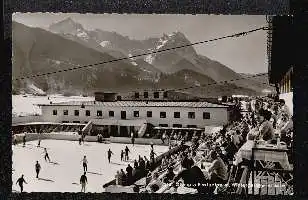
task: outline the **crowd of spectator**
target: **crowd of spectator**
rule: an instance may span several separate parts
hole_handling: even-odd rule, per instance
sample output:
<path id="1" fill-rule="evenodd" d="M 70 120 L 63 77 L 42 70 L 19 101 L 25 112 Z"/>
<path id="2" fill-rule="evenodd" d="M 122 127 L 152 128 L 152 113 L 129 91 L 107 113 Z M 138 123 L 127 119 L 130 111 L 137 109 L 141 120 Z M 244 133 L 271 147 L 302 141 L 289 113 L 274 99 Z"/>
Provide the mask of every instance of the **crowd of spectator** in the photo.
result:
<path id="1" fill-rule="evenodd" d="M 275 101 L 269 98 L 264 97 L 262 98 L 250 98 L 244 101 L 238 101 L 236 106 L 246 107 L 245 112 L 241 112 L 241 116 L 236 120 L 225 126 L 218 132 L 210 134 L 200 133 L 196 131 L 192 134 L 170 134 L 170 140 L 179 139 L 178 135 L 180 135 L 180 141 L 190 141 L 191 145 L 188 149 L 173 155 L 172 162 L 162 161 L 162 165 L 152 173 L 152 179 L 147 186 L 147 192 L 156 192 L 170 182 L 174 190 L 179 185 L 179 180 L 183 180 L 184 185 L 195 189 L 196 192 L 203 193 L 213 192 L 214 188 L 211 187 L 211 183 L 228 183 L 230 169 L 232 162 L 235 158 L 235 155 L 247 140 L 261 140 L 271 144 L 276 144 L 281 143 L 286 145 L 291 148 L 293 140 L 293 123 L 292 116 L 284 100 Z M 207 170 L 208 174 L 201 173 L 205 167 L 201 164 L 205 160 L 211 163 Z M 196 153 L 201 149 L 206 150 L 201 156 Z M 162 166 L 166 166 L 164 171 L 159 168 L 165 168 Z"/>

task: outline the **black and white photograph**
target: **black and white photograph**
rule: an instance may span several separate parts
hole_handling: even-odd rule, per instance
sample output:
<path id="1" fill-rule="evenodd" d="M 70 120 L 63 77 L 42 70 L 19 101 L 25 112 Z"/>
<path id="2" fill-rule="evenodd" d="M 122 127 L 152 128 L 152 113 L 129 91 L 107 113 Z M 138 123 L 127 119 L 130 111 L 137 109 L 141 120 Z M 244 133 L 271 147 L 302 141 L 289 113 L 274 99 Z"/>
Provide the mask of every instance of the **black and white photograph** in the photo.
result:
<path id="1" fill-rule="evenodd" d="M 278 48 L 278 37 L 287 42 L 288 33 L 282 27 L 289 19 L 263 15 L 150 14 L 29 13 L 12 14 L 12 191 L 16 193 L 25 192 L 144 193 L 272 195 L 293 195 L 293 174 L 294 160 L 292 152 L 293 142 L 293 68 L 283 56 L 275 54 L 273 47 Z"/>

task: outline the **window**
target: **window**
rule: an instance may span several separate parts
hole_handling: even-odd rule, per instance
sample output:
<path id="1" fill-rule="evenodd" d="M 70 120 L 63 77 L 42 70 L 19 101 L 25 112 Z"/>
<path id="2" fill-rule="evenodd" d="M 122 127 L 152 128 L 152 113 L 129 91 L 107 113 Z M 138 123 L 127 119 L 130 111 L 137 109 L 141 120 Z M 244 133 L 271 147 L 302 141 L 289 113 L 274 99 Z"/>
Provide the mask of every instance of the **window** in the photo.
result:
<path id="1" fill-rule="evenodd" d="M 180 112 L 174 112 L 174 118 L 180 118 Z"/>
<path id="2" fill-rule="evenodd" d="M 203 119 L 210 119 L 210 113 L 208 112 L 203 112 Z"/>
<path id="3" fill-rule="evenodd" d="M 97 116 L 101 117 L 102 115 L 102 111 L 100 110 L 97 111 Z"/>
<path id="4" fill-rule="evenodd" d="M 126 119 L 126 111 L 121 111 L 121 119 Z"/>
<path id="5" fill-rule="evenodd" d="M 138 99 L 139 97 L 139 92 L 135 92 L 135 98 Z"/>
<path id="6" fill-rule="evenodd" d="M 80 121 L 73 121 L 73 123 L 80 123 Z"/>
<path id="7" fill-rule="evenodd" d="M 168 124 L 159 124 L 160 127 L 168 127 Z"/>
<path id="8" fill-rule="evenodd" d="M 68 110 L 63 110 L 63 115 L 68 115 Z"/>
<path id="9" fill-rule="evenodd" d="M 173 127 L 180 128 L 182 128 L 182 124 L 173 124 Z"/>
<path id="10" fill-rule="evenodd" d="M 114 111 L 109 111 L 109 117 L 114 117 Z"/>
<path id="11" fill-rule="evenodd" d="M 154 98 L 159 98 L 159 92 L 154 92 Z"/>
<path id="12" fill-rule="evenodd" d="M 168 93 L 166 92 L 164 92 L 163 95 L 164 98 L 167 98 L 168 97 Z"/>
<path id="13" fill-rule="evenodd" d="M 86 116 L 90 116 L 90 110 L 86 110 Z"/>
<path id="14" fill-rule="evenodd" d="M 152 111 L 147 111 L 147 117 L 152 117 Z"/>
<path id="15" fill-rule="evenodd" d="M 53 115 L 57 115 L 57 110 L 53 110 Z"/>
<path id="16" fill-rule="evenodd" d="M 134 117 L 139 117 L 139 111 L 134 111 L 133 115 L 134 113 Z"/>
<path id="17" fill-rule="evenodd" d="M 62 123 L 69 123 L 69 121 L 62 121 Z"/>
<path id="18" fill-rule="evenodd" d="M 144 92 L 144 98 L 148 98 L 148 92 Z"/>
<path id="19" fill-rule="evenodd" d="M 187 125 L 187 128 L 197 128 L 197 126 L 195 125 Z"/>
<path id="20" fill-rule="evenodd" d="M 89 122 L 87 121 L 83 122 L 86 124 Z"/>
<path id="21" fill-rule="evenodd" d="M 188 112 L 188 118 L 191 119 L 195 119 L 195 112 Z"/>
<path id="22" fill-rule="evenodd" d="M 79 116 L 79 110 L 74 110 L 74 114 L 75 116 Z"/>
<path id="23" fill-rule="evenodd" d="M 160 112 L 160 118 L 166 118 L 166 112 Z"/>

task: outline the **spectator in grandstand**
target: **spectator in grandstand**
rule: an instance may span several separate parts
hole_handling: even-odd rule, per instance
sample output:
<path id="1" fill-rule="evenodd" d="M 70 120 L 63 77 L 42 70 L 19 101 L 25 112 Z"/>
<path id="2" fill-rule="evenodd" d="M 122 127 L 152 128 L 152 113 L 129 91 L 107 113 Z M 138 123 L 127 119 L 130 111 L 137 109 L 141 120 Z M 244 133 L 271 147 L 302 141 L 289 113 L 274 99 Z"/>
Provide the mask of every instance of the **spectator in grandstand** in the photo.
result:
<path id="1" fill-rule="evenodd" d="M 125 173 L 123 169 L 120 170 L 119 179 L 119 185 L 121 185 L 125 186 L 126 184 L 126 180 L 127 178 Z"/>
<path id="2" fill-rule="evenodd" d="M 121 179 L 120 175 L 121 177 L 120 172 L 121 171 L 117 171 L 115 176 L 116 184 L 117 185 L 122 185 L 120 184 L 121 180 L 119 179 Z"/>
<path id="3" fill-rule="evenodd" d="M 154 174 L 153 172 L 152 178 L 146 188 L 146 190 L 152 193 L 156 192 L 157 191 L 163 186 L 163 182 L 159 179 L 159 175 L 156 171 Z"/>
<path id="4" fill-rule="evenodd" d="M 271 112 L 266 110 L 260 109 L 259 113 L 259 117 L 260 123 L 261 124 L 259 128 L 259 139 L 266 140 L 264 141 L 271 142 L 272 139 L 273 141 L 274 135 L 274 130 L 272 125 L 269 120 L 270 120 L 271 116 Z"/>
<path id="5" fill-rule="evenodd" d="M 170 183 L 173 179 L 175 177 L 175 173 L 173 171 L 173 167 L 169 166 L 168 169 L 168 171 L 164 178 L 163 182 L 166 183 Z"/>
<path id="6" fill-rule="evenodd" d="M 129 186 L 132 182 L 132 173 L 133 169 L 130 165 L 129 163 L 127 169 L 126 167 L 127 177 L 127 182 Z"/>
<path id="7" fill-rule="evenodd" d="M 291 114 L 289 109 L 287 105 L 285 104 L 285 100 L 284 99 L 280 99 L 279 101 L 280 105 L 280 113 L 284 113 L 287 117 L 289 120 L 291 118 Z"/>
<path id="8" fill-rule="evenodd" d="M 134 168 L 138 168 L 138 163 L 136 159 L 134 161 Z"/>
<path id="9" fill-rule="evenodd" d="M 212 151 L 210 153 L 210 157 L 212 161 L 211 167 L 208 169 L 210 180 L 211 183 L 224 184 L 227 180 L 227 167 L 223 161 L 217 153 L 218 152 Z"/>

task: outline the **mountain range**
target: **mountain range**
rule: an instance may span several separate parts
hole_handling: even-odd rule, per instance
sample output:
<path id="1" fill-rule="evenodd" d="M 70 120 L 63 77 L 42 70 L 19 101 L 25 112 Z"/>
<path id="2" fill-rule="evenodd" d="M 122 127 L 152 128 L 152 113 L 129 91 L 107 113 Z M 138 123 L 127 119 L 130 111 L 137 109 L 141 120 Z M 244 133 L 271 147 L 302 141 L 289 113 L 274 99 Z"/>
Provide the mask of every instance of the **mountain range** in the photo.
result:
<path id="1" fill-rule="evenodd" d="M 117 33 L 97 29 L 93 30 L 87 30 L 80 24 L 68 17 L 67 19 L 53 24 L 47 29 L 29 27 L 17 22 L 12 22 L 12 33 L 13 93 L 27 92 L 34 93 L 48 93 L 81 94 L 92 95 L 94 91 L 112 91 L 121 92 L 129 90 L 139 91 L 147 89 L 169 89 L 195 86 L 184 92 L 204 97 L 214 97 L 224 95 L 240 94 L 251 95 L 260 95 L 265 90 L 274 90 L 267 84 L 263 84 L 266 78 L 249 78 L 254 75 L 239 74 L 222 64 L 197 53 L 193 46 L 175 49 L 155 54 L 155 51 L 191 44 L 184 34 L 180 32 L 165 34 L 158 38 L 150 38 L 143 40 L 135 40 Z M 120 61 L 107 63 L 65 72 L 36 77 L 31 79 L 15 80 L 17 78 L 28 75 L 45 73 L 107 61 L 111 61 L 116 59 Z M 148 55 L 125 59 L 121 59 L 148 52 Z M 206 84 L 206 87 L 198 87 Z"/>

